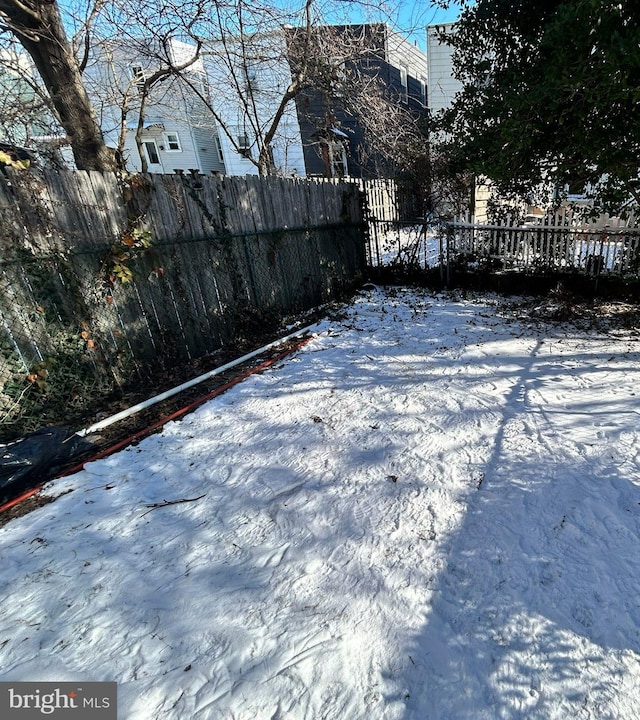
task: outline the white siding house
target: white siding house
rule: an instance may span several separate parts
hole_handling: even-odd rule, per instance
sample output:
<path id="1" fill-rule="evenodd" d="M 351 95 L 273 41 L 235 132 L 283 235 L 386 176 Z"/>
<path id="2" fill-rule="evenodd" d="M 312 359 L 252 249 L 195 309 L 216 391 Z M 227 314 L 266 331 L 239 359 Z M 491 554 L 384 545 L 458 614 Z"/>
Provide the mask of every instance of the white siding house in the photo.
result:
<path id="1" fill-rule="evenodd" d="M 227 39 L 224 45 L 212 41 L 203 55 L 204 65 L 221 125 L 220 140 L 227 174 L 234 175 L 255 174 L 259 171 L 253 160 L 257 159 L 262 140 L 271 125 L 284 93 L 291 82 L 291 70 L 287 59 L 285 37 L 279 33 L 253 35 L 243 41 Z M 305 176 L 305 168 L 302 142 L 295 104 L 292 100 L 285 108 L 270 148 L 273 164 L 279 174 Z"/>
<path id="2" fill-rule="evenodd" d="M 284 38 L 264 35 L 251 38 L 251 45 L 229 55 L 233 62 L 225 61 L 224 48 L 212 42 L 197 61 L 186 70 L 190 80 L 208 98 L 215 115 L 189 86 L 172 77 L 153 86 L 147 101 L 140 140 L 148 171 L 154 173 L 170 173 L 195 169 L 203 173 L 216 172 L 231 175 L 257 174 L 256 162 L 259 150 L 259 140 L 268 129 L 283 93 L 291 81 L 290 69 L 286 59 Z M 153 57 L 160 54 L 152 45 L 140 47 L 137 53 L 111 39 L 95 48 L 84 76 L 88 90 L 97 112 L 107 145 L 122 148 L 123 159 L 128 170 L 139 171 L 142 167 L 136 136 L 140 114 L 140 84 L 161 66 Z M 300 131 L 294 104 L 290 103 L 284 112 L 271 146 L 272 162 L 280 174 L 305 176 L 305 169 Z M 194 47 L 186 43 L 172 40 L 169 49 L 171 63 L 179 66 L 193 56 Z M 246 93 L 244 83 L 251 84 L 251 94 Z"/>
<path id="3" fill-rule="evenodd" d="M 172 77 L 151 88 L 145 108 L 140 139 L 148 171 L 154 173 L 171 173 L 176 170 L 225 171 L 225 165 L 219 158 L 217 146 L 218 129 L 215 121 L 202 102 L 189 88 Z M 136 140 L 136 133 L 140 117 L 141 83 L 160 67 L 159 61 L 154 60 L 154 49 L 151 45 L 136 52 L 122 47 L 115 40 L 104 42 L 94 49 L 85 73 L 85 82 L 99 119 L 107 145 L 114 148 L 120 147 L 126 167 L 131 171 L 141 171 L 142 163 Z M 194 47 L 178 41 L 172 41 L 169 47 L 170 61 L 176 65 L 182 64 L 194 54 Z M 193 83 L 203 83 L 206 78 L 201 59 L 187 69 Z"/>
<path id="4" fill-rule="evenodd" d="M 450 106 L 454 95 L 463 88 L 461 84 L 453 75 L 452 68 L 452 48 L 441 42 L 438 36 L 438 31 L 451 32 L 454 23 L 427 26 L 428 91 L 428 105 L 434 111 L 438 111 Z"/>

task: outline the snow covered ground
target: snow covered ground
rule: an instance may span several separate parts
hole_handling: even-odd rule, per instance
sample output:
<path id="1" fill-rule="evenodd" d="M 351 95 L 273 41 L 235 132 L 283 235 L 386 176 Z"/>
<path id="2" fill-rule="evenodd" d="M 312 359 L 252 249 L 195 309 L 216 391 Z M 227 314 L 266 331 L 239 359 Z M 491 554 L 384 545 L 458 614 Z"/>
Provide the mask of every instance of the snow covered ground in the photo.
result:
<path id="1" fill-rule="evenodd" d="M 74 491 L 1 529 L 0 680 L 116 680 L 119 685 L 119 718 L 127 720 L 439 720 L 515 718 L 640 719 L 640 336 L 632 330 L 587 331 L 537 321 L 492 299 L 465 299 L 416 291 L 364 290 L 342 316 L 320 323 L 317 336 L 293 357 L 239 385 L 153 437 L 53 484 L 52 492 Z M 150 505 L 178 499 L 192 500 L 153 509 Z"/>

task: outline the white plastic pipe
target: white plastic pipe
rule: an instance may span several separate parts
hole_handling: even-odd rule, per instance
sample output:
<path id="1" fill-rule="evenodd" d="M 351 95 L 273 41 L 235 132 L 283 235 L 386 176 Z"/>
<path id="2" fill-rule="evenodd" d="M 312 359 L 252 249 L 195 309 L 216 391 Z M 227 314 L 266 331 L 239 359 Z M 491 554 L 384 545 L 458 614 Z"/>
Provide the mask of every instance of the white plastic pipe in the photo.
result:
<path id="1" fill-rule="evenodd" d="M 308 326 L 295 332 L 291 333 L 226 364 L 155 396 L 100 421 L 83 430 L 79 430 L 76 434 L 82 437 L 100 430 L 168 398 L 204 381 L 222 373 L 259 355 L 287 341 L 310 332 L 313 326 Z"/>

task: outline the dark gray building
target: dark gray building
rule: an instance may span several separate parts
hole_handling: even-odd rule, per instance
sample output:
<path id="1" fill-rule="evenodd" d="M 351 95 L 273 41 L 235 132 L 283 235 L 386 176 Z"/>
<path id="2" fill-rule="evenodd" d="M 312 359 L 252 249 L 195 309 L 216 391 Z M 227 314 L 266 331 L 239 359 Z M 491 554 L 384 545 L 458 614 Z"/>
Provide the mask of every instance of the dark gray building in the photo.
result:
<path id="1" fill-rule="evenodd" d="M 426 116 L 427 96 L 427 57 L 424 52 L 384 24 L 329 26 L 325 30 L 335 38 L 336 57 L 329 77 L 300 94 L 295 100 L 303 144 L 306 171 L 309 176 L 393 177 L 396 173 L 394 163 L 377 150 L 370 125 L 366 120 L 366 113 L 372 111 L 367 102 L 366 87 L 375 82 L 387 98 L 418 116 Z M 290 30 L 289 42 L 291 66 L 296 67 L 295 36 L 301 30 Z M 340 54 L 344 47 L 347 51 L 341 63 Z"/>

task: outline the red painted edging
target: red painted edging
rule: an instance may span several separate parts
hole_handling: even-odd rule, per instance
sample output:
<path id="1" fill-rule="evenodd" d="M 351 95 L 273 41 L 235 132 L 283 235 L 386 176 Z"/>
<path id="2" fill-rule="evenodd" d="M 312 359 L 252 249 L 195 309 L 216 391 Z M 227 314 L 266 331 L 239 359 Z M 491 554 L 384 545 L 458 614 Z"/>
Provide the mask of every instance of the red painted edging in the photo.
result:
<path id="1" fill-rule="evenodd" d="M 104 449 L 85 461 L 65 470 L 54 478 L 55 479 L 70 475 L 83 469 L 86 463 L 92 462 L 109 456 L 129 445 L 148 436 L 168 422 L 182 417 L 209 400 L 221 394 L 250 376 L 267 368 L 300 348 L 310 341 L 313 337 L 308 337 L 298 342 L 293 346 L 274 357 L 249 370 L 182 408 L 167 416 L 110 447 Z M 28 499 L 42 490 L 44 484 L 30 490 L 0 506 L 1 513 Z"/>
<path id="2" fill-rule="evenodd" d="M 43 489 L 43 485 L 41 485 L 28 491 L 0 506 L 0 513 L 5 511 L 31 497 Z"/>

